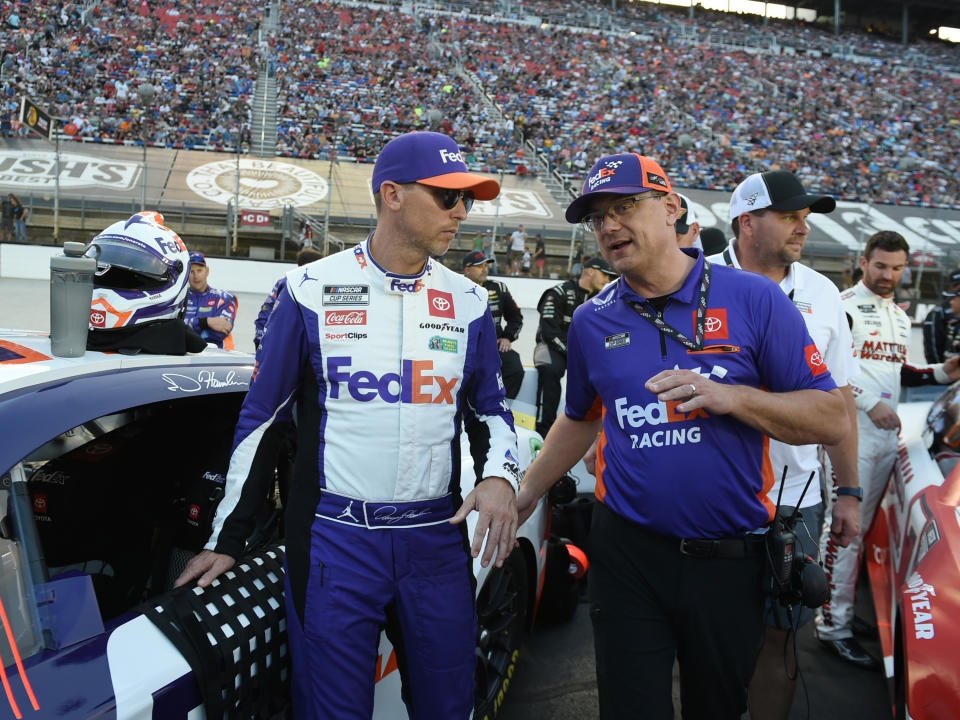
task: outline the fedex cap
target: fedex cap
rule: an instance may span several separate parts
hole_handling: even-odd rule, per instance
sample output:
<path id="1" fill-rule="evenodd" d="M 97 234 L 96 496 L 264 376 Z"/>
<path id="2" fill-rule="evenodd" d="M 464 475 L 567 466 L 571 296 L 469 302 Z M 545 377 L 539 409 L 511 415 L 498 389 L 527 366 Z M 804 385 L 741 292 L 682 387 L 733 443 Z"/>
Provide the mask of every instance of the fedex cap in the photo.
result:
<path id="1" fill-rule="evenodd" d="M 203 254 L 197 251 L 192 251 L 189 256 L 189 261 L 190 265 L 199 265 L 206 266 L 205 258 Z"/>
<path id="2" fill-rule="evenodd" d="M 836 208 L 836 201 L 830 196 L 807 193 L 800 180 L 791 172 L 782 170 L 751 174 L 733 190 L 730 202 L 730 216 L 731 220 L 745 213 L 765 209 L 784 211 L 800 210 L 808 208 L 815 213 L 830 213 Z"/>
<path id="3" fill-rule="evenodd" d="M 648 157 L 631 152 L 604 156 L 593 165 L 584 183 L 581 195 L 566 208 L 565 217 L 569 223 L 579 223 L 588 211 L 594 196 L 603 194 L 622 195 L 632 195 L 651 191 L 672 192 L 672 187 L 664 171 L 657 162 Z"/>
<path id="4" fill-rule="evenodd" d="M 477 200 L 492 200 L 499 194 L 500 188 L 498 181 L 475 174 L 469 173 L 462 154 L 457 144 L 452 138 L 440 133 L 424 131 L 415 131 L 395 137 L 384 146 L 377 159 L 373 170 L 372 187 L 374 194 L 378 193 L 383 182 L 388 181 L 400 184 L 416 182 L 421 184 L 446 189 L 471 190 Z"/>

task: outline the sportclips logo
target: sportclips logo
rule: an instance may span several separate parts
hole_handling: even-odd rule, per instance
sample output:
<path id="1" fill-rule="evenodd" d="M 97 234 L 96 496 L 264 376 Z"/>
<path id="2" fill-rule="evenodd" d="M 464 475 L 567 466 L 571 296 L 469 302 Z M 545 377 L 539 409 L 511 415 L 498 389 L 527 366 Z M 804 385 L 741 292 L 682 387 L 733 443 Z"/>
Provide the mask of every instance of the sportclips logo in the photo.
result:
<path id="1" fill-rule="evenodd" d="M 676 408 L 683 401 L 655 402 L 644 405 L 628 405 L 627 397 L 620 397 L 615 400 L 615 410 L 618 423 L 622 430 L 690 421 L 696 418 L 706 418 L 710 416 L 702 409 L 697 409 L 689 413 L 678 412 Z M 698 425 L 668 428 L 661 430 L 645 431 L 641 435 L 630 434 L 632 449 L 685 444 L 698 444 L 701 439 L 701 429 Z"/>
<path id="2" fill-rule="evenodd" d="M 375 373 L 365 370 L 351 371 L 352 357 L 329 357 L 327 361 L 327 378 L 329 385 L 329 397 L 334 400 L 341 399 L 341 385 L 345 384 L 349 396 L 359 402 L 368 402 L 378 398 L 388 403 L 429 404 L 455 404 L 454 393 L 459 377 L 448 378 L 431 374 L 434 366 L 433 361 L 403 360 L 401 374 L 388 372 L 378 377 Z"/>

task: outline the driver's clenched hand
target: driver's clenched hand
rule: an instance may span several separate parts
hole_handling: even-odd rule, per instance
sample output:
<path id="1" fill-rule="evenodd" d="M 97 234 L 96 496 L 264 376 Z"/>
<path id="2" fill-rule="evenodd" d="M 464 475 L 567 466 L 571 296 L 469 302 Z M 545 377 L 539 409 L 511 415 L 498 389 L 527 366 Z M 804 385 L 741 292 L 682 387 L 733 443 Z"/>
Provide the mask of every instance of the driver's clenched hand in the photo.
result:
<path id="1" fill-rule="evenodd" d="M 191 559 L 184 570 L 174 583 L 174 587 L 179 587 L 198 577 L 197 585 L 203 588 L 207 587 L 215 578 L 232 567 L 235 563 L 235 559 L 231 556 L 214 552 L 209 550 L 204 550 Z"/>

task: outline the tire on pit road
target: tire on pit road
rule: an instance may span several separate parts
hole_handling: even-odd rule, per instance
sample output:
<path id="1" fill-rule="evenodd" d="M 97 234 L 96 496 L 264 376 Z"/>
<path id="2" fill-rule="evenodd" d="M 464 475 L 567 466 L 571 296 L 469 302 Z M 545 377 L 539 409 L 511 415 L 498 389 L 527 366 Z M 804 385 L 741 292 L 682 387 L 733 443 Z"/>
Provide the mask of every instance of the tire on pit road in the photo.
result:
<path id="1" fill-rule="evenodd" d="M 516 668 L 521 644 L 526 630 L 528 605 L 530 588 L 526 564 L 519 549 L 513 552 L 501 568 L 494 569 L 490 574 L 477 599 L 478 633 L 476 677 L 476 697 L 474 719 L 479 720 L 491 720 L 499 714 Z"/>

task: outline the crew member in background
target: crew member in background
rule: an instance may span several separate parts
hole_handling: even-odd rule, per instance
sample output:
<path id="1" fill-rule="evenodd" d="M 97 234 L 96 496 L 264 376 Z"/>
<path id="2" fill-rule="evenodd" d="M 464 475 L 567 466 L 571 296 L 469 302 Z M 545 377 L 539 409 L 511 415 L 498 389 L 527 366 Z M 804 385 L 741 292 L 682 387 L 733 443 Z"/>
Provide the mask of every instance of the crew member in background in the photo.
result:
<path id="1" fill-rule="evenodd" d="M 283 275 L 276 283 L 262 305 L 257 317 L 254 322 L 255 326 L 255 332 L 254 339 L 255 351 L 259 352 L 260 347 L 266 324 L 273 310 L 277 299 L 286 286 L 287 276 Z M 324 257 L 320 251 L 311 247 L 305 247 L 297 254 L 297 265 L 302 266 Z"/>
<path id="2" fill-rule="evenodd" d="M 852 429 L 840 444 L 824 446 L 832 464 L 840 496 L 835 501 L 832 534 L 838 545 L 847 545 L 858 534 L 860 509 L 858 500 L 856 410 L 848 379 L 859 371 L 852 350 L 852 338 L 837 287 L 827 278 L 799 261 L 810 230 L 806 220 L 810 212 L 831 213 L 837 205 L 832 197 L 807 193 L 799 179 L 787 170 L 752 174 L 736 187 L 730 201 L 730 216 L 735 238 L 722 253 L 708 258 L 710 262 L 738 268 L 766 276 L 778 284 L 802 315 L 808 332 L 842 394 Z M 766 598 L 764 641 L 750 687 L 750 720 L 785 720 L 789 716 L 796 687 L 795 653 L 788 651 L 798 629 L 813 620 L 813 611 L 798 603 L 787 612 L 775 599 Z M 768 447 L 775 483 L 766 495 L 775 501 L 781 497 L 780 488 L 785 466 L 787 470 L 781 501 L 781 513 L 788 515 L 799 505 L 802 515 L 796 531 L 799 551 L 817 560 L 823 508 L 818 450 L 817 445 L 788 445 L 772 439 Z"/>
<path id="3" fill-rule="evenodd" d="M 523 318 L 522 312 L 509 290 L 503 282 L 488 279 L 487 270 L 488 258 L 480 251 L 472 251 L 463 258 L 463 274 L 487 291 L 487 300 L 496 327 L 501 365 L 501 373 L 507 399 L 516 398 L 523 380 L 524 370 L 519 354 L 512 347 L 512 343 L 516 341 L 522 328 Z"/>
<path id="4" fill-rule="evenodd" d="M 574 310 L 618 275 L 604 259 L 598 256 L 586 261 L 577 280 L 567 280 L 545 291 L 539 300 L 537 309 L 540 314 L 533 359 L 538 372 L 537 411 L 536 429 L 544 438 L 555 419 L 562 391 L 561 381 L 566 371 L 567 335 Z"/>
<path id="5" fill-rule="evenodd" d="M 924 355 L 927 363 L 942 362 L 948 358 L 960 353 L 960 270 L 954 270 L 949 276 L 947 289 L 941 293 L 945 299 L 941 304 L 928 312 L 923 324 Z"/>
<path id="6" fill-rule="evenodd" d="M 286 515 L 285 598 L 291 665 L 293 716 L 299 719 L 369 720 L 373 713 L 377 646 L 383 627 L 396 648 L 404 701 L 410 717 L 467 720 L 474 708 L 476 622 L 471 557 L 502 566 L 514 546 L 516 531 L 517 448 L 512 416 L 504 401 L 494 328 L 486 298 L 472 282 L 430 259 L 447 250 L 474 201 L 495 199 L 499 183 L 468 172 L 456 142 L 438 132 L 411 132 L 392 139 L 381 151 L 372 171 L 377 226 L 363 243 L 290 272 L 265 330 L 256 373 L 241 410 L 224 494 L 206 550 L 193 559 L 176 584 L 197 578 L 204 587 L 242 555 L 254 512 L 265 496 L 263 473 L 256 473 L 264 431 L 293 401 L 297 403 L 298 457 Z M 482 482 L 462 498 L 459 453 L 461 411 L 468 406 L 487 427 L 488 446 Z M 471 543 L 464 520 L 473 509 L 479 512 Z M 341 318 L 358 313 L 361 323 L 344 329 Z"/>
<path id="7" fill-rule="evenodd" d="M 198 332 L 205 341 L 226 349 L 235 349 L 231 333 L 238 309 L 238 302 L 235 296 L 229 292 L 208 286 L 209 268 L 202 253 L 194 251 L 190 253 L 190 288 L 187 296 L 186 313 L 184 320 L 188 326 Z"/>
<path id="8" fill-rule="evenodd" d="M 596 460 L 597 494 L 590 531 L 590 594 L 601 719 L 673 718 L 672 681 L 674 662 L 679 662 L 682 715 L 687 720 L 739 720 L 747 706 L 747 689 L 761 641 L 765 541 L 759 530 L 774 517 L 766 437 L 792 443 L 838 443 L 850 429 L 842 398 L 826 366 L 818 358 L 799 312 L 781 291 L 764 277 L 705 262 L 699 250 L 678 248 L 675 227 L 681 204 L 661 167 L 654 160 L 631 152 L 601 158 L 588 173 L 582 194 L 566 209 L 567 222 L 581 222 L 595 234 L 600 251 L 621 277 L 575 311 L 569 337 L 566 406 L 525 475 L 518 500 L 522 519 L 534 510 L 538 498 L 581 458 L 600 430 Z"/>
<path id="9" fill-rule="evenodd" d="M 696 220 L 695 214 L 688 198 L 684 195 L 678 193 L 681 203 L 681 214 L 675 224 L 675 230 L 679 247 L 693 247 L 704 250 L 700 239 L 700 225 Z"/>
<path id="10" fill-rule="evenodd" d="M 848 546 L 840 546 L 830 530 L 834 505 L 828 504 L 821 543 L 821 555 L 832 591 L 830 600 L 816 611 L 816 633 L 824 647 L 843 659 L 865 668 L 875 668 L 880 665 L 853 636 L 854 601 L 863 535 L 869 530 L 896 457 L 900 420 L 896 412 L 901 386 L 944 384 L 960 378 L 960 357 L 955 356 L 944 363 L 917 368 L 906 363 L 911 340 L 911 322 L 903 309 L 895 303 L 894 292 L 909 260 L 909 245 L 899 233 L 882 230 L 870 237 L 859 263 L 864 275 L 859 283 L 841 294 L 841 300 L 850 325 L 861 372 L 850 380 L 857 408 L 858 446 L 858 475 L 862 496 L 859 534 Z"/>

